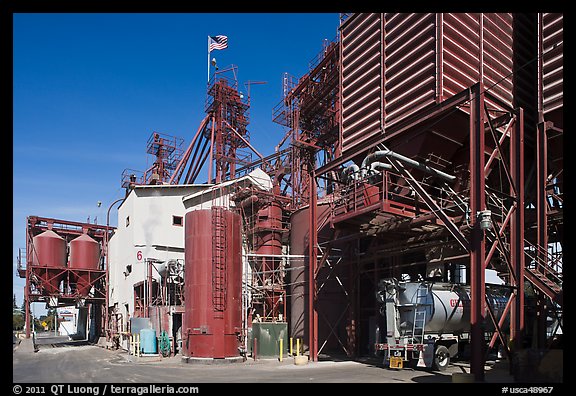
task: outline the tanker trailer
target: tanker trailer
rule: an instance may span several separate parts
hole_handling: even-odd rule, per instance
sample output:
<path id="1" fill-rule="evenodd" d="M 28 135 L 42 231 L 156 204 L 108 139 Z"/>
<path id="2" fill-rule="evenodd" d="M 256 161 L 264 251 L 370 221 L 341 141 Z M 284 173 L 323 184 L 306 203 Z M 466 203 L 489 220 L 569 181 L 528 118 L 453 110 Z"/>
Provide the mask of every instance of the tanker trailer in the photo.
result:
<path id="1" fill-rule="evenodd" d="M 376 343 L 375 350 L 384 350 L 384 363 L 391 368 L 402 368 L 406 365 L 420 367 L 442 371 L 446 369 L 451 359 L 458 355 L 461 344 L 468 341 L 470 328 L 470 290 L 468 285 L 439 282 L 424 281 L 416 282 L 401 282 L 393 277 L 379 281 L 376 297 L 381 306 L 380 312 L 386 318 L 386 343 Z M 486 293 L 491 307 L 498 321 L 502 315 L 509 295 L 509 288 L 497 285 L 487 286 Z M 485 331 L 494 331 L 494 326 L 488 319 L 485 324 Z"/>

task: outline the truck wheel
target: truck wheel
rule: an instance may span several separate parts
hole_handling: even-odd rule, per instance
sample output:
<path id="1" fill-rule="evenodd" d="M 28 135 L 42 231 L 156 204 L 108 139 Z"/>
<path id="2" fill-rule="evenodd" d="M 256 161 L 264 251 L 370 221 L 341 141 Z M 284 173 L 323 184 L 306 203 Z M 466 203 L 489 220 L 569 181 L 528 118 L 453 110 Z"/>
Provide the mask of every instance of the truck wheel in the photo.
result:
<path id="1" fill-rule="evenodd" d="M 448 366 L 450 362 L 450 357 L 449 353 L 448 348 L 442 345 L 437 345 L 436 349 L 434 354 L 433 369 L 440 371 L 445 371 Z"/>

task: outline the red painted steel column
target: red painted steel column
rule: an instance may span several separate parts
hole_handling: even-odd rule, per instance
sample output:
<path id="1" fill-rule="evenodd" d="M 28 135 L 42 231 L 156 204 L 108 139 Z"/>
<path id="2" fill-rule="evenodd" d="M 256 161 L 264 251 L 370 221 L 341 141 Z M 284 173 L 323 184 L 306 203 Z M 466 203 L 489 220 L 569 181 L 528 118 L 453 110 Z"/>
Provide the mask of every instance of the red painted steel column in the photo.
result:
<path id="1" fill-rule="evenodd" d="M 213 114 L 211 118 L 212 123 L 211 128 L 210 149 L 209 161 L 208 174 L 208 184 L 212 183 L 212 178 L 213 158 L 214 150 L 215 128 L 215 118 Z M 216 174 L 218 171 L 216 167 L 216 169 Z"/>
<path id="2" fill-rule="evenodd" d="M 29 234 L 29 227 L 28 225 L 26 232 L 26 278 L 24 290 L 25 316 L 26 338 L 30 338 L 31 333 L 30 329 L 31 325 L 30 316 L 30 303 L 29 299 L 30 277 L 30 265 L 32 256 L 31 255 L 29 243 L 31 237 Z M 29 224 L 29 217 L 27 220 L 28 224 Z"/>
<path id="3" fill-rule="evenodd" d="M 308 309 L 309 313 L 308 317 L 309 327 L 309 359 L 312 361 L 318 361 L 318 314 L 316 308 L 316 278 L 317 256 L 317 207 L 317 196 L 314 170 L 311 170 L 309 174 L 309 227 L 309 268 Z"/>
<path id="4" fill-rule="evenodd" d="M 25 317 L 26 334 L 26 338 L 30 338 L 31 333 L 30 329 L 31 325 L 30 316 L 30 306 L 31 302 L 29 300 L 29 296 L 30 274 L 30 270 L 28 265 L 27 264 L 26 273 L 26 279 L 24 291 Z"/>
<path id="5" fill-rule="evenodd" d="M 512 177 L 512 181 L 516 188 L 516 210 L 512 217 L 511 222 L 510 236 L 511 242 L 511 261 L 513 269 L 515 273 L 515 299 L 511 311 L 511 327 L 510 331 L 513 350 L 518 351 L 522 347 L 524 328 L 524 267 L 525 263 L 524 248 L 524 149 L 523 145 L 524 141 L 524 133 L 523 110 L 521 107 L 516 115 L 515 129 L 511 135 L 510 146 L 510 166 Z M 514 194 L 512 188 L 510 194 Z"/>
<path id="6" fill-rule="evenodd" d="M 473 228 L 471 233 L 470 254 L 471 320 L 471 372 L 474 376 L 476 381 L 484 382 L 484 344 L 485 294 L 485 274 L 484 270 L 485 252 L 485 246 L 484 231 L 480 229 L 477 219 L 478 213 L 485 209 L 485 175 L 484 171 L 485 161 L 485 128 L 484 97 L 482 84 L 479 83 L 472 87 L 472 93 L 470 119 L 470 213 Z"/>
<path id="7" fill-rule="evenodd" d="M 547 133 L 548 125 L 545 121 L 538 125 L 537 136 L 537 246 L 541 248 L 537 252 L 539 262 L 547 262 L 547 257 L 546 253 L 548 244 L 548 233 L 547 211 L 548 211 L 546 185 L 547 185 Z M 546 302 L 545 297 L 541 294 L 538 301 L 538 330 L 537 339 L 539 348 L 544 348 L 546 341 L 546 310 L 543 308 Z"/>

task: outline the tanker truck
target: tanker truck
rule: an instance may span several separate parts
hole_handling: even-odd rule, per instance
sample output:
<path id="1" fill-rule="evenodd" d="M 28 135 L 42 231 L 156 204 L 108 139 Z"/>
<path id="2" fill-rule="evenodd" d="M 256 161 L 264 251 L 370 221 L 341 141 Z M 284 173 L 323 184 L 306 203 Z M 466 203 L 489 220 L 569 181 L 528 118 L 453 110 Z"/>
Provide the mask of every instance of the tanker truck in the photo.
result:
<path id="1" fill-rule="evenodd" d="M 444 371 L 450 363 L 451 359 L 455 358 L 469 340 L 470 322 L 470 291 L 468 285 L 432 281 L 402 282 L 394 278 L 381 279 L 375 296 L 380 306 L 380 313 L 385 317 L 386 329 L 386 343 L 375 343 L 375 350 L 384 352 L 384 364 L 391 368 L 401 368 L 408 366 Z M 487 285 L 486 290 L 487 299 L 495 315 L 499 319 L 503 313 L 508 297 L 509 289 L 499 285 Z M 488 319 L 485 324 L 485 331 L 495 331 L 492 322 Z"/>

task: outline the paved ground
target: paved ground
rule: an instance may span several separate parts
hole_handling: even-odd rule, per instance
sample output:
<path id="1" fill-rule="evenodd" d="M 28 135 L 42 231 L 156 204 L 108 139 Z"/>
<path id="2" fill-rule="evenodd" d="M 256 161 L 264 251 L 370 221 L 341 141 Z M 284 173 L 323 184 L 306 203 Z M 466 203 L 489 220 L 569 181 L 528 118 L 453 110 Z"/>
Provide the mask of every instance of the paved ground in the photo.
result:
<path id="1" fill-rule="evenodd" d="M 136 358 L 123 351 L 108 350 L 101 347 L 74 342 L 52 344 L 57 341 L 66 341 L 66 338 L 38 338 L 38 351 L 34 352 L 24 341 L 15 350 L 13 356 L 13 383 L 39 382 L 48 383 L 201 383 L 219 383 L 223 382 L 242 383 L 308 383 L 312 382 L 331 383 L 451 383 L 453 373 L 469 372 L 468 365 L 459 363 L 451 366 L 443 373 L 409 369 L 393 370 L 385 368 L 376 360 L 353 361 L 341 361 L 327 360 L 305 365 L 295 365 L 292 358 L 288 357 L 282 362 L 272 359 L 254 361 L 250 359 L 242 363 L 237 363 L 214 365 L 184 364 L 179 356 L 164 359 L 149 357 Z M 487 367 L 487 382 L 512 382 L 506 371 L 507 364 L 501 369 Z"/>

